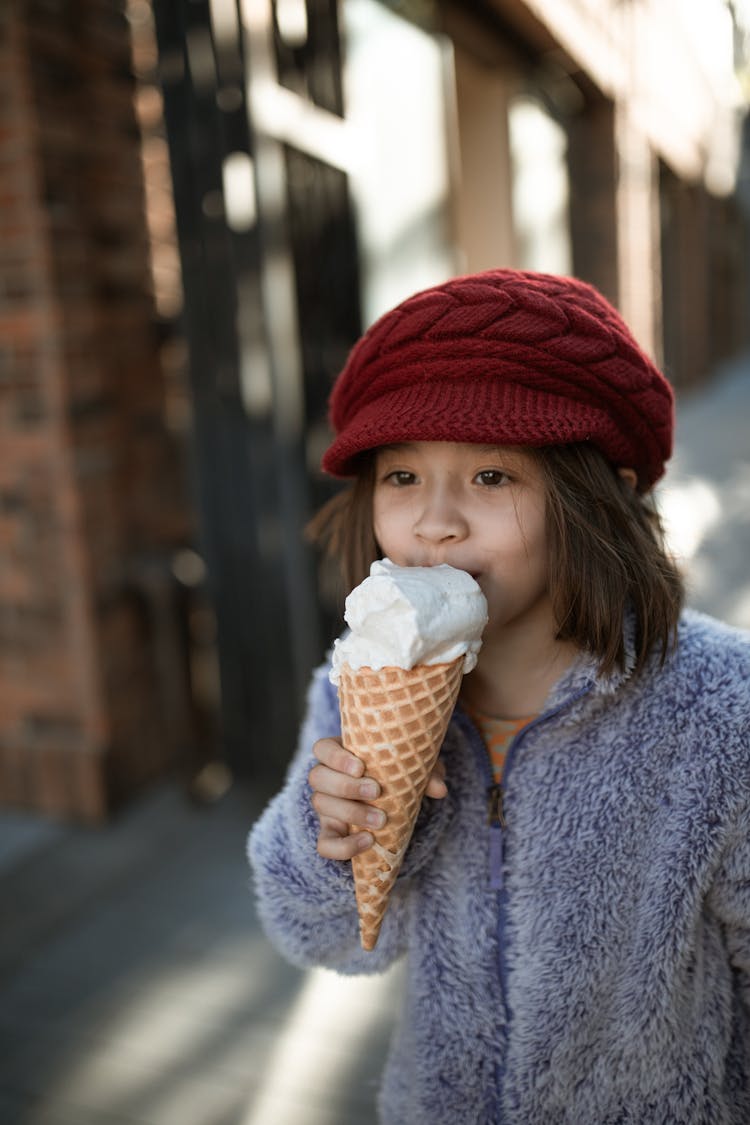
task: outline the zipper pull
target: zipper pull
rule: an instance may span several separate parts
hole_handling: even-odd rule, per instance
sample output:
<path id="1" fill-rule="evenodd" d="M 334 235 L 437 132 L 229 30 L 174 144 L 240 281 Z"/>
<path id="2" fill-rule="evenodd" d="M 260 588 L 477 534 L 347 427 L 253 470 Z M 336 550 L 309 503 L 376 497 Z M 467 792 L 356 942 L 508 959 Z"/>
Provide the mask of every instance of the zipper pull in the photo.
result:
<path id="1" fill-rule="evenodd" d="M 498 783 L 488 788 L 488 821 L 490 830 L 489 837 L 489 871 L 490 887 L 495 890 L 503 889 L 503 878 L 504 840 L 503 832 L 506 826 L 503 807 L 503 793 L 502 786 Z"/>
<path id="2" fill-rule="evenodd" d="M 505 829 L 506 825 L 504 813 L 503 798 L 503 791 L 501 783 L 496 783 L 488 788 L 488 822 L 490 826 L 496 826 L 501 829 Z"/>

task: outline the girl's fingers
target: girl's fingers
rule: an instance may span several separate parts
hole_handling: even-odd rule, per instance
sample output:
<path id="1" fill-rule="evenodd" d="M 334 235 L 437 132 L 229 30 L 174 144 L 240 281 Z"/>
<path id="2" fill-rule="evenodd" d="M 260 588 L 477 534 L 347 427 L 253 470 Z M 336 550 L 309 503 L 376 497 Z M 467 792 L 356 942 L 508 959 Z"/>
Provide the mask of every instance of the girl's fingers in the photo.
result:
<path id="1" fill-rule="evenodd" d="M 377 781 L 371 778 L 361 777 L 352 777 L 326 765 L 318 764 L 312 768 L 308 776 L 309 784 L 314 791 L 341 798 L 354 801 L 360 800 L 367 801 L 376 799 L 380 794 L 380 787 Z"/>
<path id="2" fill-rule="evenodd" d="M 312 749 L 314 755 L 320 763 L 337 772 L 356 778 L 362 777 L 364 773 L 364 765 L 360 759 L 346 749 L 339 740 L 331 738 L 317 740 Z"/>
<path id="3" fill-rule="evenodd" d="M 433 771 L 427 786 L 426 795 L 433 798 L 441 799 L 447 796 L 448 790 L 445 781 L 445 766 L 442 760 L 438 760 Z"/>
<path id="4" fill-rule="evenodd" d="M 329 821 L 333 820 L 362 828 L 378 830 L 384 828 L 387 818 L 385 813 L 371 805 L 342 799 L 321 791 L 313 792 L 312 803 L 322 823 L 324 819 Z"/>
<path id="5" fill-rule="evenodd" d="M 318 853 L 325 858 L 343 861 L 350 860 L 356 855 L 368 849 L 374 842 L 371 834 L 366 832 L 349 833 L 348 825 L 334 818 L 322 818 L 317 844 Z"/>
<path id="6" fill-rule="evenodd" d="M 312 792 L 312 803 L 318 815 L 320 826 L 317 844 L 318 853 L 325 858 L 347 861 L 371 847 L 374 841 L 372 833 L 382 829 L 386 822 L 385 814 L 370 803 L 379 797 L 382 789 L 376 780 L 365 775 L 362 761 L 345 749 L 338 739 L 322 739 L 315 743 L 312 751 L 318 763 L 309 771 L 308 779 Z M 438 760 L 426 789 L 426 795 L 439 800 L 447 795 L 444 763 Z"/>
<path id="7" fill-rule="evenodd" d="M 446 797 L 448 792 L 447 786 L 444 780 L 433 776 L 428 783 L 426 791 L 426 796 L 436 799 L 442 799 Z"/>

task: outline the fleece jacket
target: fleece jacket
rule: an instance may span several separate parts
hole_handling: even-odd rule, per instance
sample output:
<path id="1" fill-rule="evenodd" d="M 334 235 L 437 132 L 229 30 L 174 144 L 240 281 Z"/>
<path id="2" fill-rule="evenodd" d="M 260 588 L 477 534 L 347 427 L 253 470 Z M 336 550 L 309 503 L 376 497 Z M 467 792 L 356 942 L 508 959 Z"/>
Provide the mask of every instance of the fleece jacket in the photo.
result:
<path id="1" fill-rule="evenodd" d="M 380 1092 L 380 1120 L 389 1125 L 746 1125 L 750 1122 L 750 636 L 688 610 L 681 619 L 677 646 L 662 666 L 655 658 L 636 676 L 631 673 L 632 653 L 624 670 L 603 678 L 590 658 L 581 657 L 553 689 L 541 715 L 516 736 L 506 759 L 503 827 L 488 821 L 489 764 L 482 739 L 458 706 L 441 751 L 450 795 L 441 800 L 426 799 L 374 952 L 361 950 L 350 864 L 323 859 L 315 852 L 318 824 L 307 779 L 315 740 L 340 733 L 336 691 L 322 667 L 314 677 L 299 746 L 283 788 L 257 821 L 248 840 L 259 910 L 269 937 L 290 961 L 301 966 L 323 965 L 348 974 L 380 972 L 398 958 L 407 958 L 407 985 Z"/>

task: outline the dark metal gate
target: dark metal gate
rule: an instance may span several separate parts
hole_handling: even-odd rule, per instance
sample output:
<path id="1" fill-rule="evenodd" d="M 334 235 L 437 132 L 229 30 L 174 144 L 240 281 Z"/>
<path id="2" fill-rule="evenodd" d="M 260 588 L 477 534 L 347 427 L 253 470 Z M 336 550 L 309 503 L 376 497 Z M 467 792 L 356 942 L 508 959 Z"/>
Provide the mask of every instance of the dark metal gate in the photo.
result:
<path id="1" fill-rule="evenodd" d="M 317 606 L 314 560 L 301 535 L 305 521 L 332 488 L 314 472 L 325 437 L 325 405 L 331 381 L 360 329 L 357 253 L 347 181 L 337 4 L 331 0 L 157 0 L 154 4 L 185 294 L 184 329 L 189 345 L 194 421 L 194 485 L 200 510 L 202 542 L 217 617 L 224 749 L 230 765 L 239 773 L 277 772 L 291 751 L 311 668 L 320 659 L 334 629 L 334 620 Z"/>

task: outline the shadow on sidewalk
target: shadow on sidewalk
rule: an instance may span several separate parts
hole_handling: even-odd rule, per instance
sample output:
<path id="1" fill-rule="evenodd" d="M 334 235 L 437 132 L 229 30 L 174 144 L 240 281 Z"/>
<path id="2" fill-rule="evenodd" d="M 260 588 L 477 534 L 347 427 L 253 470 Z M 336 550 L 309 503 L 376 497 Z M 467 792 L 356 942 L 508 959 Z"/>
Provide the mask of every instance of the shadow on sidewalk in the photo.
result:
<path id="1" fill-rule="evenodd" d="M 264 800 L 237 786 L 217 805 L 198 809 L 170 786 L 142 800 L 109 828 L 97 830 L 43 826 L 34 841 L 30 818 L 0 816 L 0 842 L 26 837 L 0 871 L 3 916 L 0 951 L 0 1121 L 20 1125 L 349 1125 L 354 1119 L 365 1125 L 375 1122 L 374 1099 L 395 1006 L 396 977 L 348 980 L 320 971 L 305 974 L 288 966 L 265 941 L 255 916 L 244 849 L 246 832 Z"/>

